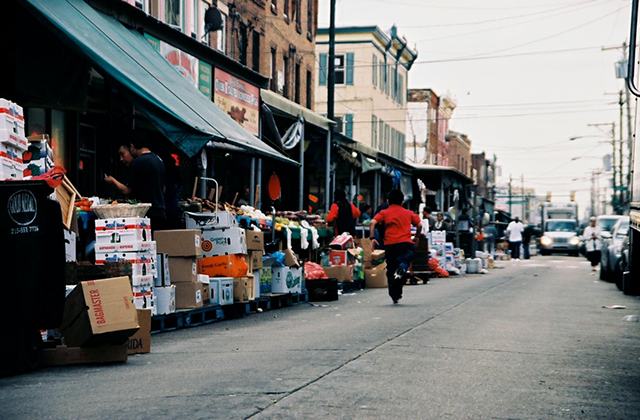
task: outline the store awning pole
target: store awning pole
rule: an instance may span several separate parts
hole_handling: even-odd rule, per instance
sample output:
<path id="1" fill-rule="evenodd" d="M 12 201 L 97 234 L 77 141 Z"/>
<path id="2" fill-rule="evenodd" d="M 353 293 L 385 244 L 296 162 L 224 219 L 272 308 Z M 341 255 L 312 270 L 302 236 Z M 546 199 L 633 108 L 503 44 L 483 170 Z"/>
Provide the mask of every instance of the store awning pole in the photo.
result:
<path id="1" fill-rule="evenodd" d="M 326 151 L 326 157 L 325 180 L 325 212 L 329 212 L 330 207 L 331 203 L 330 175 L 331 157 L 331 130 L 327 130 Z"/>
<path id="2" fill-rule="evenodd" d="M 261 181 L 262 183 L 262 159 L 258 158 L 257 161 L 256 182 L 257 185 L 260 189 L 258 197 L 258 203 L 257 208 L 260 209 L 262 208 L 262 204 L 261 200 L 262 194 Z"/>
<path id="3" fill-rule="evenodd" d="M 356 195 L 356 199 L 357 207 L 360 208 L 360 175 L 358 172 L 357 176 Z"/>
<path id="4" fill-rule="evenodd" d="M 254 204 L 255 190 L 255 184 L 256 162 L 256 158 L 252 156 L 250 166 L 250 190 L 249 197 L 248 201 L 250 206 Z"/>
<path id="5" fill-rule="evenodd" d="M 349 196 L 349 201 L 353 201 L 353 191 L 354 179 L 354 175 L 353 166 L 350 170 L 349 192 L 350 198 Z"/>
<path id="6" fill-rule="evenodd" d="M 300 143 L 299 158 L 300 165 L 299 170 L 299 196 L 298 207 L 300 211 L 305 210 L 303 206 L 304 206 L 304 172 L 305 168 L 304 161 L 305 137 L 305 128 L 303 123 L 302 128 Z"/>

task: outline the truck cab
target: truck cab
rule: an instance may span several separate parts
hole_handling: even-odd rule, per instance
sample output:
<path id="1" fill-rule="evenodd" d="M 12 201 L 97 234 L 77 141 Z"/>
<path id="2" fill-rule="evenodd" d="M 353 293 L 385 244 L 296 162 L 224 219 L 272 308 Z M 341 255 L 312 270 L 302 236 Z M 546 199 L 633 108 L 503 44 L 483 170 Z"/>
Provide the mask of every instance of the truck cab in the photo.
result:
<path id="1" fill-rule="evenodd" d="M 567 253 L 576 257 L 579 253 L 580 239 L 578 236 L 578 222 L 574 219 L 551 219 L 544 222 L 543 229 L 543 234 L 539 241 L 539 249 L 541 255 L 548 255 L 552 253 Z"/>

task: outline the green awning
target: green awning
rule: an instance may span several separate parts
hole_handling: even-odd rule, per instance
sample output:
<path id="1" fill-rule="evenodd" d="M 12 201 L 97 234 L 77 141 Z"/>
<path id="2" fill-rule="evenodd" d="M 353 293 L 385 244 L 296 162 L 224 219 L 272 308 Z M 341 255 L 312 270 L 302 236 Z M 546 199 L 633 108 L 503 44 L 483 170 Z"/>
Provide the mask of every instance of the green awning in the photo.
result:
<path id="1" fill-rule="evenodd" d="M 127 89 L 135 106 L 171 141 L 189 156 L 195 155 L 211 140 L 232 144 L 250 152 L 298 165 L 297 163 L 267 145 L 240 126 L 212 102 L 203 95 L 148 43 L 140 32 L 127 28 L 114 18 L 97 11 L 82 0 L 20 0 L 26 7 L 66 42 L 76 48 L 89 59 L 96 68 L 115 79 Z"/>

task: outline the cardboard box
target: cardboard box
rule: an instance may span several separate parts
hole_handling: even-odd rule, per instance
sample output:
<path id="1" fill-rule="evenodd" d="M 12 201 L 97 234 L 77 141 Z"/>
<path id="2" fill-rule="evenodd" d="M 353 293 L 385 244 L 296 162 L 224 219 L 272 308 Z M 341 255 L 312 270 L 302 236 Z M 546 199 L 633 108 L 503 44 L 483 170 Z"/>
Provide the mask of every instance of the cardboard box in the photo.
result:
<path id="1" fill-rule="evenodd" d="M 370 288 L 383 288 L 388 286 L 388 283 L 386 273 L 387 264 L 383 263 L 371 269 L 365 269 L 365 287 Z"/>
<path id="2" fill-rule="evenodd" d="M 252 275 L 247 277 L 235 278 L 233 280 L 233 290 L 234 302 L 239 302 L 243 303 L 255 300 L 254 289 L 254 280 Z"/>
<path id="3" fill-rule="evenodd" d="M 271 290 L 272 293 L 301 293 L 302 271 L 300 267 L 272 267 Z"/>
<path id="4" fill-rule="evenodd" d="M 60 332 L 65 337 L 67 345 L 72 347 L 122 344 L 139 329 L 136 310 L 133 300 L 133 295 L 128 276 L 85 282 L 80 282 L 65 300 L 65 307 Z"/>
<path id="5" fill-rule="evenodd" d="M 173 284 L 180 283 L 193 283 L 197 282 L 198 268 L 198 259 L 195 257 L 175 257 L 169 256 L 169 267 L 170 277 Z"/>
<path id="6" fill-rule="evenodd" d="M 249 266 L 243 256 L 239 255 L 226 255 L 222 256 L 206 257 L 198 260 L 198 273 L 205 274 L 211 277 L 243 277 L 247 275 L 249 271 Z"/>
<path id="7" fill-rule="evenodd" d="M 159 287 L 154 289 L 156 300 L 156 306 L 158 315 L 164 315 L 174 313 L 176 309 L 176 289 L 175 285 L 171 285 L 164 287 Z"/>
<path id="8" fill-rule="evenodd" d="M 384 250 L 376 250 L 371 252 L 371 260 L 374 261 L 380 261 L 385 259 L 386 255 Z"/>
<path id="9" fill-rule="evenodd" d="M 432 231 L 431 233 L 430 231 L 431 243 L 429 243 L 435 245 L 438 244 L 445 244 L 446 240 L 446 231 Z"/>
<path id="10" fill-rule="evenodd" d="M 249 264 L 249 271 L 252 272 L 259 269 L 263 268 L 263 251 L 249 251 L 249 254 L 247 259 Z"/>
<path id="11" fill-rule="evenodd" d="M 220 278 L 209 278 L 209 301 L 210 305 L 220 305 Z"/>
<path id="12" fill-rule="evenodd" d="M 146 287 L 155 286 L 154 277 L 155 276 L 149 275 L 144 276 L 132 275 L 131 278 L 131 285 L 134 287 Z"/>
<path id="13" fill-rule="evenodd" d="M 110 262 L 122 262 L 127 261 L 132 263 L 132 269 L 134 274 L 145 275 L 151 274 L 152 275 L 157 275 L 156 264 L 156 254 L 151 252 L 127 252 L 123 253 L 95 253 L 96 264 L 101 265 Z"/>
<path id="14" fill-rule="evenodd" d="M 336 278 L 339 283 L 347 282 L 351 282 L 353 279 L 353 266 L 335 266 L 331 267 L 323 267 L 326 275 L 330 278 Z"/>
<path id="15" fill-rule="evenodd" d="M 331 249 L 342 250 L 346 250 L 352 248 L 354 244 L 353 237 L 347 234 L 341 234 L 333 239 L 329 246 Z"/>
<path id="16" fill-rule="evenodd" d="M 96 244 L 115 244 L 122 243 L 145 242 L 149 242 L 152 240 L 151 229 L 147 227 L 148 228 L 140 228 L 121 230 L 103 230 L 101 231 L 96 229 L 95 236 L 96 234 Z"/>
<path id="17" fill-rule="evenodd" d="M 356 246 L 360 247 L 364 251 L 364 255 L 363 262 L 367 263 L 371 261 L 371 257 L 373 246 L 371 239 L 367 238 L 359 238 L 355 240 Z"/>
<path id="18" fill-rule="evenodd" d="M 297 258 L 295 253 L 290 249 L 286 249 L 283 251 L 285 255 L 284 265 L 288 267 L 300 267 L 300 265 Z"/>
<path id="19" fill-rule="evenodd" d="M 43 351 L 43 359 L 44 365 L 49 366 L 75 365 L 80 364 L 98 364 L 105 363 L 126 362 L 128 358 L 128 350 L 123 344 L 118 345 L 93 347 L 76 347 L 58 346 L 55 348 L 45 348 Z"/>
<path id="20" fill-rule="evenodd" d="M 330 250 L 329 257 L 329 262 L 331 266 L 344 266 L 348 265 L 349 261 L 349 254 L 347 250 Z"/>
<path id="21" fill-rule="evenodd" d="M 202 296 L 203 304 L 210 304 L 210 284 L 208 283 L 201 283 L 202 285 Z"/>
<path id="22" fill-rule="evenodd" d="M 156 264 L 155 262 L 150 262 L 146 263 L 131 263 L 132 275 L 142 276 L 151 275 L 158 275 L 152 273 L 157 273 Z"/>
<path id="23" fill-rule="evenodd" d="M 154 286 L 159 287 L 167 286 L 171 285 L 171 278 L 169 266 L 169 258 L 168 254 L 157 254 L 157 274 L 154 278 Z"/>
<path id="24" fill-rule="evenodd" d="M 76 254 L 77 256 L 76 247 L 77 237 L 76 233 L 68 230 L 64 228 L 65 252 L 65 258 L 66 262 L 72 262 L 76 261 Z"/>
<path id="25" fill-rule="evenodd" d="M 445 253 L 449 253 L 453 254 L 454 252 L 454 244 L 449 242 L 447 242 L 443 245 L 445 245 Z"/>
<path id="26" fill-rule="evenodd" d="M 95 253 L 113 253 L 136 252 L 155 252 L 156 244 L 152 241 L 142 242 L 144 241 L 134 241 L 136 242 L 118 243 L 104 243 L 100 244 L 96 243 L 95 248 Z"/>
<path id="27" fill-rule="evenodd" d="M 132 290 L 134 298 L 134 304 L 137 309 L 148 309 L 152 310 L 152 314 L 154 315 L 158 314 L 155 308 L 155 301 L 154 290 L 153 286 L 133 286 Z"/>
<path id="28" fill-rule="evenodd" d="M 247 254 L 247 249 L 246 232 L 243 228 L 236 227 L 229 228 L 203 231 L 202 242 L 202 255 L 206 257 L 239 254 Z"/>
<path id="29" fill-rule="evenodd" d="M 261 269 L 257 269 L 259 270 L 254 270 L 252 273 L 254 280 L 254 296 L 256 300 L 260 297 L 260 292 L 261 286 L 260 288 L 261 273 Z"/>
<path id="30" fill-rule="evenodd" d="M 111 231 L 124 231 L 137 230 L 146 231 L 150 230 L 150 219 L 145 217 L 130 217 L 126 218 L 102 219 L 95 220 L 95 226 L 96 232 Z M 152 240 L 150 236 L 148 240 Z"/>
<path id="31" fill-rule="evenodd" d="M 264 251 L 264 235 L 262 231 L 256 231 L 248 229 L 246 231 L 246 235 L 247 251 Z"/>
<path id="32" fill-rule="evenodd" d="M 176 309 L 189 309 L 203 307 L 202 283 L 196 282 L 194 283 L 175 283 L 176 291 Z"/>
<path id="33" fill-rule="evenodd" d="M 150 334 L 152 312 L 148 309 L 138 309 L 137 311 L 140 328 L 134 335 L 129 338 L 125 345 L 127 349 L 127 354 L 135 354 L 150 353 L 151 347 L 151 332 Z"/>
<path id="34" fill-rule="evenodd" d="M 230 278 L 219 278 L 220 284 L 219 304 L 223 306 L 226 305 L 232 305 L 234 302 L 234 280 Z"/>
<path id="35" fill-rule="evenodd" d="M 158 253 L 165 253 L 172 257 L 189 257 L 202 255 L 203 244 L 200 230 L 194 229 L 187 229 L 183 230 L 167 230 L 154 232 L 154 238 L 157 244 Z"/>
<path id="36" fill-rule="evenodd" d="M 197 213 L 185 212 L 185 223 L 187 229 L 195 229 L 208 230 L 237 227 L 237 219 L 235 215 L 228 211 L 219 211 L 214 213 Z"/>
<path id="37" fill-rule="evenodd" d="M 263 267 L 260 271 L 260 275 L 259 277 L 260 281 L 260 286 L 259 286 L 261 294 L 270 294 L 271 292 L 272 267 Z"/>

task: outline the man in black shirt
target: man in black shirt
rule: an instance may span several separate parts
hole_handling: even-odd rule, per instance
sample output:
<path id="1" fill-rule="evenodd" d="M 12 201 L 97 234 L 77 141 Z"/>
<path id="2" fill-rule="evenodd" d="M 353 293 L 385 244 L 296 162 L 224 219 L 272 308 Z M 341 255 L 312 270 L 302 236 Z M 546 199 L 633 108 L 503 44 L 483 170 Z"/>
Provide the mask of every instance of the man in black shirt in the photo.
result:
<path id="1" fill-rule="evenodd" d="M 128 178 L 126 184 L 121 183 L 111 176 L 105 178 L 106 182 L 115 186 L 124 194 L 133 198 L 143 203 L 151 203 L 152 205 L 146 216 L 150 218 L 152 230 L 162 230 L 166 225 L 167 220 L 166 216 L 164 195 L 165 191 L 165 168 L 161 159 L 154 153 L 149 150 L 147 142 L 146 136 L 139 135 L 130 145 L 130 152 L 134 159 L 130 164 Z"/>

